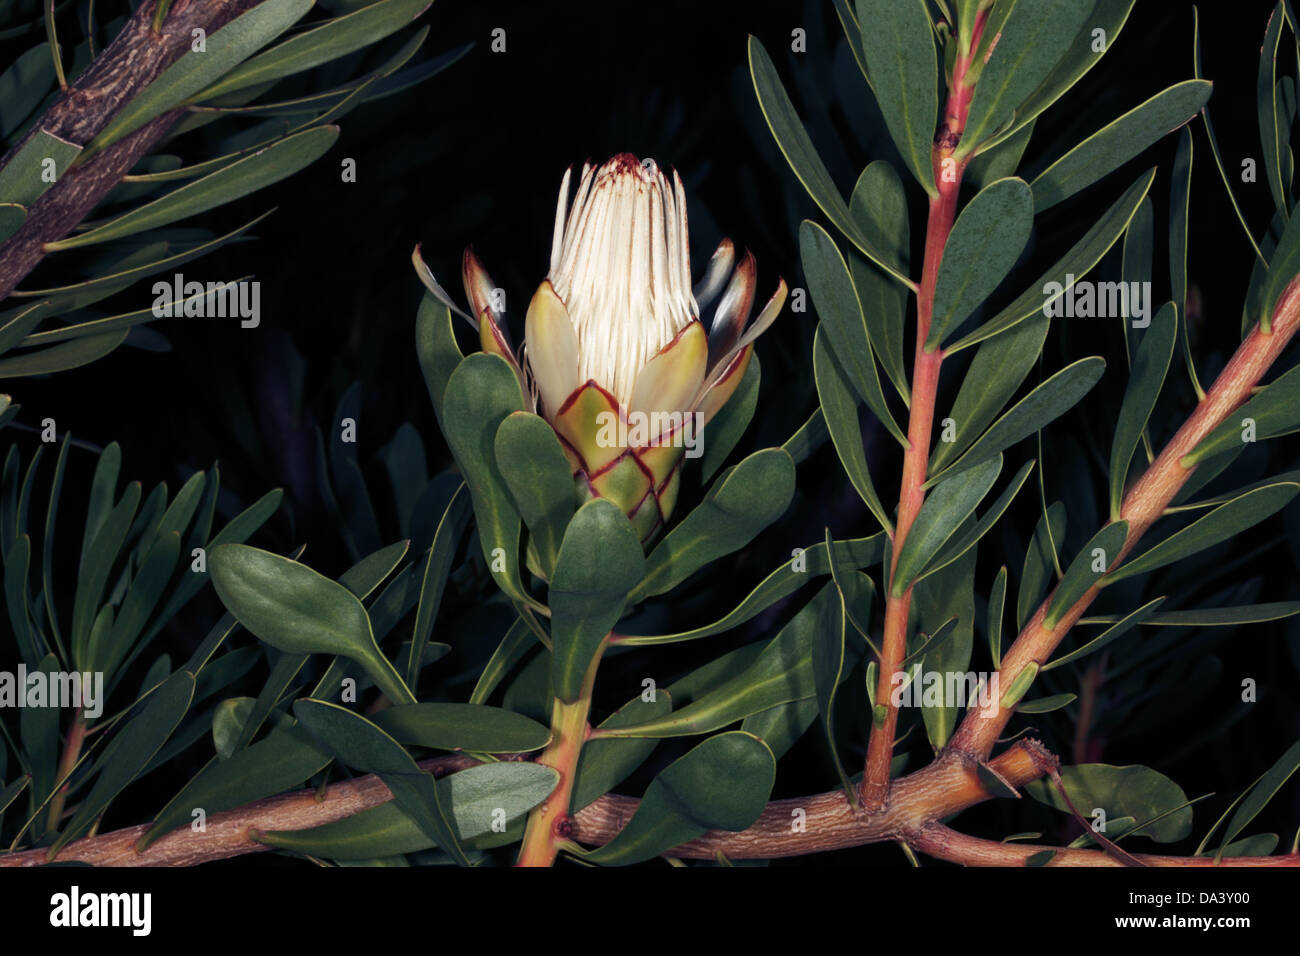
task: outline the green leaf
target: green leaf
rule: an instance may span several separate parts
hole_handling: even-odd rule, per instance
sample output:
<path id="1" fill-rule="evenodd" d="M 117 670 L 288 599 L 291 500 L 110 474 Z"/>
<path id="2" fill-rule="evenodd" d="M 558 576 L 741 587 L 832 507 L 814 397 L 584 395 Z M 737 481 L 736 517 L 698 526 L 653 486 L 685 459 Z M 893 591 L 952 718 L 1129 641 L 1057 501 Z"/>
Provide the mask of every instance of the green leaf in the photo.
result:
<path id="1" fill-rule="evenodd" d="M 524 411 L 515 411 L 505 418 L 497 429 L 494 446 L 498 468 L 528 529 L 540 563 L 541 576 L 549 580 L 554 570 L 565 528 L 577 508 L 572 471 L 554 430 L 540 416 Z"/>
<path id="2" fill-rule="evenodd" d="M 188 710 L 195 691 L 195 674 L 183 669 L 170 676 L 149 698 L 144 707 L 114 739 L 101 758 L 103 765 L 90 792 L 79 806 L 71 821 L 51 846 L 48 854 L 51 859 L 67 844 L 85 833 L 107 808 L 110 802 L 137 777 L 171 735 Z"/>
<path id="3" fill-rule="evenodd" d="M 1300 614 L 1300 601 L 1289 601 L 1211 608 L 1197 608 L 1168 612 L 1152 616 L 1146 623 L 1155 626 L 1181 626 L 1192 627 L 1225 626 L 1273 621 Z M 1079 623 L 1106 623 L 1112 620 L 1113 616 L 1099 616 L 1083 620 Z"/>
<path id="4" fill-rule="evenodd" d="M 576 812 L 617 787 L 649 758 L 659 742 L 651 738 L 592 739 L 582 747 L 575 773 L 575 780 L 570 806 L 571 812 Z M 598 730 L 614 729 L 655 720 L 668 714 L 672 707 L 672 696 L 666 689 L 656 688 L 650 701 L 639 694 L 600 724 Z"/>
<path id="5" fill-rule="evenodd" d="M 814 623 L 811 654 L 814 683 L 818 708 L 833 762 L 843 788 L 853 804 L 857 804 L 857 792 L 844 768 L 835 745 L 834 703 L 837 689 L 843 679 L 846 667 L 845 640 L 845 600 L 837 585 L 833 584 L 824 587 L 812 603 L 818 608 L 818 620 Z M 832 540 L 828 529 L 827 534 L 827 549 L 831 550 Z"/>
<path id="6" fill-rule="evenodd" d="M 735 609 L 711 624 L 678 633 L 655 635 L 620 634 L 620 643 L 629 645 L 674 643 L 699 639 L 728 631 L 744 623 L 794 592 L 814 578 L 831 573 L 831 565 L 824 542 L 796 550 L 790 560 L 767 576 Z M 834 558 L 842 569 L 858 569 L 878 563 L 887 545 L 887 538 L 882 532 L 867 538 L 837 540 L 833 547 Z"/>
<path id="7" fill-rule="evenodd" d="M 415 703 L 414 697 L 376 643 L 365 608 L 350 590 L 295 561 L 241 544 L 229 544 L 216 547 L 209 556 L 210 573 L 215 590 L 225 606 L 252 635 L 283 652 L 295 654 L 323 653 L 346 657 L 357 662 L 394 704 Z"/>
<path id="8" fill-rule="evenodd" d="M 780 80 L 770 56 L 757 38 L 750 36 L 748 43 L 750 71 L 760 108 L 780 150 L 805 189 L 834 225 L 872 262 L 907 286 L 915 288 L 914 283 L 891 263 L 891 257 L 877 249 L 857 225 L 844 200 L 812 143 Z M 933 74 L 928 82 L 933 86 Z"/>
<path id="9" fill-rule="evenodd" d="M 1246 493 L 1220 506 L 1108 574 L 1103 583 L 1108 585 L 1132 576 L 1146 573 L 1227 540 L 1270 516 L 1288 504 L 1300 490 L 1300 483 L 1280 482 L 1262 487 Z"/>
<path id="10" fill-rule="evenodd" d="M 1077 695 L 1070 693 L 1063 693 L 1033 700 L 1020 702 L 1017 706 L 1017 713 L 1023 715 L 1031 715 L 1049 713 L 1067 706 L 1077 699 Z"/>
<path id="11" fill-rule="evenodd" d="M 1088 72 L 1112 46 L 1121 32 L 1136 0 L 1097 0 L 1090 17 L 1077 34 L 1064 48 L 1064 55 L 1048 77 L 1016 111 L 1013 123 L 1005 132 L 996 135 L 981 151 L 986 151 L 993 146 L 1006 141 L 1022 130 L 1056 102 Z"/>
<path id="12" fill-rule="evenodd" d="M 762 814 L 775 779 L 775 760 L 765 743 L 752 735 L 737 731 L 710 737 L 660 772 L 647 790 L 631 820 L 612 841 L 584 857 L 590 862 L 606 865 L 626 865 L 647 860 L 713 829 L 740 831 L 750 826 Z"/>
<path id="13" fill-rule="evenodd" d="M 188 50 L 121 109 L 90 145 L 97 150 L 107 147 L 155 118 L 181 104 L 225 74 L 282 33 L 309 11 L 314 0 L 278 0 L 273 3 L 258 4 L 207 37 L 203 52 Z"/>
<path id="14" fill-rule="evenodd" d="M 814 375 L 822 411 L 839 459 L 853 485 L 870 511 L 886 532 L 892 535 L 893 526 L 874 488 L 865 456 L 861 429 L 858 422 L 857 401 L 851 390 L 848 379 L 835 357 L 819 323 L 814 338 Z"/>
<path id="15" fill-rule="evenodd" d="M 302 32 L 270 49 L 247 60 L 193 98 L 204 101 L 319 66 L 375 43 L 409 23 L 430 5 L 431 0 L 381 0 Z M 221 34 L 213 34 L 213 41 Z"/>
<path id="16" fill-rule="evenodd" d="M 559 553 L 549 595 L 553 660 L 553 686 L 556 697 L 571 702 L 580 696 L 593 656 L 624 612 L 630 590 L 643 578 L 646 564 L 637 533 L 619 507 L 606 499 L 595 498 L 582 505 L 569 523 Z"/>
<path id="17" fill-rule="evenodd" d="M 902 545 L 892 571 L 890 594 L 897 599 L 924 572 L 943 546 L 957 531 L 992 487 L 1001 471 L 1002 457 L 998 454 L 972 469 L 963 471 L 938 483 L 926 498 Z"/>
<path id="18" fill-rule="evenodd" d="M 400 743 L 434 749 L 483 753 L 512 753 L 539 750 L 550 741 L 550 732 L 548 728 L 520 714 L 484 705 L 439 702 L 412 704 L 388 708 L 373 714 L 373 722 Z"/>
<path id="19" fill-rule="evenodd" d="M 70 342 L 35 351 L 0 358 L 0 379 L 25 377 L 49 374 L 80 367 L 97 361 L 110 353 L 123 343 L 129 330 L 122 330 L 80 338 Z"/>
<path id="20" fill-rule="evenodd" d="M 1008 576 L 1007 567 L 1003 565 L 996 576 L 989 594 L 987 610 L 987 635 L 994 668 L 1001 669 L 1001 636 Z"/>
<path id="21" fill-rule="evenodd" d="M 305 730 L 292 722 L 273 731 L 264 739 L 234 753 L 224 761 L 214 758 L 159 812 L 152 825 L 137 843 L 136 849 L 141 852 L 159 838 L 177 827 L 192 823 L 194 809 L 202 809 L 207 816 L 235 808 L 298 786 L 325 767 L 332 759 L 331 755 L 319 746 Z"/>
<path id="22" fill-rule="evenodd" d="M 852 248 L 848 257 L 854 285 L 861 303 L 869 342 L 886 373 L 905 404 L 910 402 L 910 390 L 904 363 L 905 319 L 908 291 Z M 907 272 L 909 267 L 910 235 L 907 204 L 902 182 L 891 164 L 883 161 L 876 161 L 869 164 L 859 177 L 852 193 L 849 206 L 852 217 L 878 248 L 886 249 L 893 245 L 900 271 Z"/>
<path id="23" fill-rule="evenodd" d="M 1096 533 L 1072 561 L 1054 592 L 1046 612 L 1044 622 L 1049 629 L 1054 628 L 1060 617 L 1101 580 L 1117 559 L 1128 535 L 1129 526 L 1127 521 L 1121 520 L 1106 525 Z M 1096 570 L 1099 562 L 1102 570 Z"/>
<path id="24" fill-rule="evenodd" d="M 643 723 L 609 730 L 604 737 L 645 737 L 662 738 L 707 733 L 759 712 L 790 701 L 814 697 L 817 692 L 812 649 L 828 616 L 827 605 L 840 603 L 840 594 L 832 582 L 826 582 L 818 593 L 766 646 L 753 663 L 741 673 L 669 714 Z"/>
<path id="25" fill-rule="evenodd" d="M 334 144 L 340 130 L 334 126 L 321 126 L 288 136 L 264 149 L 172 191 L 157 199 L 87 231 L 46 245 L 46 249 L 52 251 L 71 249 L 122 238 L 193 216 L 261 189 L 297 172 L 320 157 Z"/>
<path id="26" fill-rule="evenodd" d="M 1059 305 L 1059 299 L 1098 263 L 1125 231 L 1154 180 L 1156 169 L 1152 168 L 1138 178 L 1077 243 L 1009 305 L 994 317 L 947 347 L 944 355 L 950 355 L 1002 332 L 1038 313 L 1051 316 Z M 1036 209 L 1042 209 L 1035 194 Z"/>
<path id="27" fill-rule="evenodd" d="M 334 703 L 302 698 L 294 703 L 294 712 L 303 727 L 347 765 L 363 772 L 377 774 L 393 794 L 393 802 L 415 820 L 426 834 L 462 865 L 468 864 L 432 776 L 422 771 L 399 743 L 369 720 Z"/>
<path id="28" fill-rule="evenodd" d="M 701 482 L 709 482 L 735 447 L 751 422 L 757 405 L 761 376 L 760 366 L 757 354 L 751 352 L 744 375 L 736 391 L 706 426 L 709 436 L 707 441 L 702 441 L 704 448 L 699 470 Z"/>
<path id="29" fill-rule="evenodd" d="M 1285 372 L 1232 413 L 1188 454 L 1180 458 L 1180 465 L 1186 468 L 1203 463 L 1209 458 L 1236 448 L 1244 443 L 1248 420 L 1253 426 L 1254 440 L 1265 440 L 1291 432 L 1300 426 L 1300 366 L 1295 366 Z"/>
<path id="30" fill-rule="evenodd" d="M 1131 612 L 1118 620 L 1101 634 L 1077 649 L 1049 662 L 1042 667 L 1040 671 L 1045 672 L 1072 662 L 1100 650 L 1141 623 L 1151 623 L 1155 612 L 1164 601 L 1165 597 L 1158 597 L 1153 600 Z M 1082 620 L 1078 623 L 1086 623 Z"/>
<path id="31" fill-rule="evenodd" d="M 802 263 L 812 299 L 821 319 L 820 326 L 825 328 L 829 346 L 852 383 L 857 394 L 889 432 L 905 447 L 908 441 L 887 407 L 868 335 L 864 313 L 848 267 L 831 237 L 817 224 L 806 220 L 800 225 L 799 236 Z"/>
<path id="32" fill-rule="evenodd" d="M 1069 54 L 1070 46 L 1092 11 L 1092 4 L 1069 0 L 1038 0 L 1015 4 L 1001 29 L 989 58 L 979 73 L 957 157 L 967 155 L 992 134 L 1006 127 L 1035 90 L 1047 79 L 1054 66 Z"/>
<path id="33" fill-rule="evenodd" d="M 147 256 L 142 264 L 123 267 L 127 263 L 120 263 L 111 272 L 80 282 L 42 289 L 13 291 L 11 297 L 50 299 L 49 307 L 63 309 L 88 304 L 86 297 L 93 295 L 92 302 L 116 289 L 126 287 L 136 279 L 156 273 L 169 271 L 233 242 L 271 214 L 269 210 L 249 222 L 221 236 L 159 259 Z M 26 346 L 49 344 L 94 333 L 110 331 L 129 317 L 138 317 L 143 321 L 156 317 L 152 305 L 146 309 L 49 330 L 29 336 L 22 344 Z M 160 250 L 171 250 L 171 243 L 159 243 Z"/>
<path id="34" fill-rule="evenodd" d="M 1178 314 L 1172 303 L 1166 303 L 1153 319 L 1153 325 L 1144 335 L 1136 351 L 1116 425 L 1111 448 L 1109 477 L 1110 511 L 1112 518 L 1118 517 L 1132 458 L 1158 398 L 1168 370 L 1178 330 Z"/>
<path id="35" fill-rule="evenodd" d="M 1189 121 L 1206 104 L 1213 86 L 1205 80 L 1187 80 L 1168 88 L 1094 133 L 1046 169 L 1031 183 L 1036 211 L 1041 212 L 1090 185 L 1136 156 L 1169 132 Z"/>
<path id="36" fill-rule="evenodd" d="M 503 420 L 513 412 L 523 410 L 525 403 L 516 374 L 505 360 L 494 354 L 478 352 L 464 359 L 451 374 L 443 398 L 443 428 L 448 444 L 470 488 L 484 560 L 500 588 L 513 598 L 535 606 L 523 586 L 519 564 L 520 518 L 497 461 L 494 446 L 495 435 Z"/>
<path id="37" fill-rule="evenodd" d="M 967 530 L 958 535 L 928 564 L 917 580 L 922 580 L 944 568 L 964 555 L 988 533 L 1006 511 L 1027 479 L 1035 464 L 1035 460 L 1031 459 L 1023 465 L 996 500 L 973 525 L 966 526 Z"/>
<path id="38" fill-rule="evenodd" d="M 627 597 L 631 603 L 669 591 L 706 564 L 742 548 L 786 511 L 793 496 L 795 485 L 794 463 L 788 453 L 780 448 L 767 448 L 754 453 L 721 474 L 708 491 L 702 502 L 671 530 L 645 560 L 645 575 Z"/>
<path id="39" fill-rule="evenodd" d="M 987 460 L 1056 419 L 1082 400 L 1100 378 L 1105 369 L 1105 360 L 1098 356 L 1091 356 L 1068 365 L 1037 386 L 994 423 L 957 462 L 930 479 L 926 485 L 932 484 L 944 475 L 952 476 Z"/>
<path id="40" fill-rule="evenodd" d="M 82 151 L 82 147 L 61 138 L 45 130 L 39 130 L 24 142 L 0 169 L 0 202 L 28 208 L 65 173 L 68 167 Z"/>
<path id="41" fill-rule="evenodd" d="M 1249 793 L 1240 803 L 1227 825 L 1215 861 L 1225 854 L 1225 849 L 1266 806 L 1281 788 L 1300 767 L 1300 741 L 1290 747 L 1282 756 L 1250 789 Z"/>
<path id="42" fill-rule="evenodd" d="M 87 532 L 91 523 L 99 523 L 98 532 L 84 551 L 74 600 L 71 634 L 72 654 L 77 670 L 89 670 L 89 639 L 94 618 L 99 612 L 101 599 L 110 574 L 130 528 L 141 498 L 141 488 L 139 482 L 132 482 L 127 488 L 118 504 L 99 521 L 91 517 L 96 514 L 98 503 L 92 494 L 91 509 L 88 513 Z M 116 468 L 111 471 L 112 481 L 107 484 L 110 501 L 116 478 Z M 117 457 L 106 450 L 100 461 Z M 96 480 L 101 476 L 97 466 Z"/>
<path id="43" fill-rule="evenodd" d="M 937 573 L 917 582 L 912 603 L 917 612 L 915 623 L 917 629 L 931 635 L 929 642 L 912 652 L 921 654 L 921 671 L 957 675 L 969 674 L 974 641 L 975 593 L 974 576 L 978 553 L 973 547 L 959 559 Z M 957 726 L 959 699 L 949 699 L 945 692 L 937 706 L 925 702 L 923 693 L 916 702 L 921 704 L 921 716 L 929 743 L 937 750 L 946 746 Z M 962 692 L 967 708 L 977 707 L 980 691 L 972 679 L 966 683 Z"/>
<path id="44" fill-rule="evenodd" d="M 494 763 L 472 767 L 436 781 L 440 802 L 449 809 L 455 829 L 462 842 L 493 831 L 493 824 L 503 810 L 507 821 L 517 819 L 547 798 L 557 783 L 560 775 L 552 768 L 532 763 Z M 320 859 L 337 860 L 364 860 L 431 849 L 436 844 L 394 800 L 327 824 L 302 830 L 258 831 L 251 835 L 257 842 Z"/>
<path id="45" fill-rule="evenodd" d="M 459 541 L 470 518 L 469 500 L 463 482 L 457 489 L 439 523 L 425 563 L 407 670 L 406 680 L 408 688 L 416 686 L 425 651 L 432 633 L 446 583 L 454 561 Z"/>
<path id="46" fill-rule="evenodd" d="M 27 208 L 17 203 L 9 202 L 0 202 L 0 243 L 16 233 L 26 221 L 27 215 Z"/>
<path id="47" fill-rule="evenodd" d="M 449 379 L 464 357 L 456 342 L 450 309 L 431 294 L 427 292 L 422 298 L 416 321 L 416 351 L 437 420 L 445 435 L 447 425 L 443 412 L 443 399 Z"/>
<path id="48" fill-rule="evenodd" d="M 1176 842 L 1190 834 L 1192 827 L 1192 810 L 1182 789 L 1170 779 L 1150 768 L 1138 765 L 1118 766 L 1103 764 L 1085 764 L 1061 768 L 1060 776 L 1071 801 L 1082 814 L 1089 817 L 1095 808 L 1104 809 L 1108 821 L 1127 816 L 1140 820 L 1153 820 L 1132 833 L 1145 835 L 1160 843 Z M 1039 780 L 1026 784 L 1025 789 L 1033 798 L 1066 813 L 1070 812 L 1051 782 Z M 1162 816 L 1173 807 L 1182 808 Z"/>
<path id="49" fill-rule="evenodd" d="M 1033 196 L 1022 179 L 1007 178 L 996 181 L 979 192 L 960 213 L 946 242 L 934 293 L 933 318 L 926 340 L 926 349 L 932 351 L 941 345 L 950 330 L 957 329 L 995 290 L 1018 260 L 1032 231 L 1034 212 Z"/>
<path id="50" fill-rule="evenodd" d="M 933 23 L 923 0 L 857 0 L 857 16 L 860 26 L 860 41 L 872 89 L 894 142 L 913 175 L 929 195 L 937 195 L 931 159 L 939 112 L 937 80 L 939 72 L 934 42 Z"/>
<path id="51" fill-rule="evenodd" d="M 1265 173 L 1275 208 L 1286 215 L 1290 204 L 1287 198 L 1287 189 L 1283 181 L 1283 153 L 1290 138 L 1290 130 L 1278 129 L 1277 72 L 1276 66 L 1280 37 L 1286 18 L 1283 2 L 1278 1 L 1270 15 L 1261 51 L 1257 77 L 1257 111 Z"/>
<path id="52" fill-rule="evenodd" d="M 948 416 L 952 421 L 953 441 L 941 440 L 935 447 L 930 459 L 929 474 L 936 475 L 972 444 L 1001 411 L 1037 362 L 1050 326 L 1050 320 L 1041 314 L 1035 316 L 980 343 Z M 946 419 L 939 423 L 946 430 Z"/>
<path id="53" fill-rule="evenodd" d="M 1016 610 L 1016 629 L 1023 628 L 1026 621 L 1044 593 L 1056 565 L 1056 543 L 1063 539 L 1067 522 L 1066 508 L 1061 502 L 1055 502 L 1039 520 L 1025 555 L 1018 587 Z"/>

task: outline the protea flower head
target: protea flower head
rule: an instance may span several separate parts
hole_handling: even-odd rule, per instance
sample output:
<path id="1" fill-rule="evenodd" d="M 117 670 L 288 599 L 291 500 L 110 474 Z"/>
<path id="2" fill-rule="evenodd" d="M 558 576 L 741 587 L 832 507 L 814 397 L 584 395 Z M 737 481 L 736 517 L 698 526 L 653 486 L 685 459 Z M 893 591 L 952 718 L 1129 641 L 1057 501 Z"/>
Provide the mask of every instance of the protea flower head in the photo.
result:
<path id="1" fill-rule="evenodd" d="M 747 252 L 737 265 L 734 246 L 724 238 L 700 282 L 691 289 L 687 208 L 681 179 L 674 171 L 671 184 L 653 160 L 622 153 L 598 168 L 585 163 L 570 205 L 571 169 L 565 173 L 558 200 L 549 272 L 527 307 L 524 348 L 516 356 L 488 274 L 471 249 L 465 251 L 462 275 L 484 350 L 501 355 L 514 367 L 536 411 L 553 427 L 570 462 L 580 498 L 608 497 L 628 515 L 644 543 L 657 535 L 670 515 L 678 492 L 682 459 L 702 455 L 703 426 L 727 403 L 745 374 L 755 339 L 772 323 L 788 293 L 783 280 L 755 321 L 749 324 L 756 284 L 755 258 Z M 455 309 L 419 258 L 415 262 L 431 292 Z M 717 302 L 707 332 L 699 314 Z"/>

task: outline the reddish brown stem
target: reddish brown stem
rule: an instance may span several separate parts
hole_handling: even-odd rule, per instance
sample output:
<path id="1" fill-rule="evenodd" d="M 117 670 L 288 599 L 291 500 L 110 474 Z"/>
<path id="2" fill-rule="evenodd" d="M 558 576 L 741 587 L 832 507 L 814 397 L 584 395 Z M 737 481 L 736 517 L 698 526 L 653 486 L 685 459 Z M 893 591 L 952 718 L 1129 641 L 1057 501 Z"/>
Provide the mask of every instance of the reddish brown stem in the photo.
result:
<path id="1" fill-rule="evenodd" d="M 934 293 L 946 243 L 954 224 L 965 161 L 953 157 L 965 125 L 974 88 L 965 85 L 965 75 L 972 61 L 969 55 L 962 55 L 955 64 L 945 115 L 932 151 L 933 171 L 937 192 L 930 200 L 921 282 L 918 289 L 916 338 L 909 408 L 908 445 L 905 449 L 890 568 L 895 567 L 906 537 L 923 504 L 942 351 L 925 347 L 933 316 Z M 890 582 L 885 582 L 887 596 L 871 733 L 860 795 L 864 812 L 877 813 L 888 804 L 892 757 L 898 717 L 892 698 L 896 675 L 905 656 L 912 590 L 909 586 L 896 595 Z M 977 49 L 983 20 L 977 22 L 971 49 Z"/>
<path id="2" fill-rule="evenodd" d="M 1050 859 L 1037 865 L 1087 867 L 1118 867 L 1126 864 L 1102 851 L 1090 849 L 1075 849 L 1019 843 L 1005 843 L 982 839 L 959 833 L 936 822 L 910 835 L 909 845 L 930 856 L 969 866 L 1024 867 L 1030 859 L 1041 854 L 1052 853 Z M 1210 867 L 1216 865 L 1213 856 L 1182 857 L 1147 854 L 1132 854 L 1133 858 L 1143 865 L 1159 867 Z M 1300 856 L 1291 854 L 1260 857 L 1224 857 L 1218 865 L 1225 867 L 1300 867 Z"/>

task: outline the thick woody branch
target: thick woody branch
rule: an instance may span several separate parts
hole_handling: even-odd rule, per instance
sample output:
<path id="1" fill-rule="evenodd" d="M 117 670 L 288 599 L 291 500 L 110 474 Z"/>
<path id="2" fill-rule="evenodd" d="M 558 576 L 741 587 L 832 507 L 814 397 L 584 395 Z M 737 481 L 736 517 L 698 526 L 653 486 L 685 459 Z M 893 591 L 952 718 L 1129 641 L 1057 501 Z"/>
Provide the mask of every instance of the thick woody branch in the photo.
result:
<path id="1" fill-rule="evenodd" d="M 770 804 L 754 826 L 740 833 L 715 831 L 670 852 L 679 857 L 712 859 L 719 850 L 734 859 L 801 855 L 901 838 L 902 834 L 997 795 L 985 788 L 973 763 L 951 756 L 896 782 L 889 813 L 870 817 L 854 813 L 842 790 Z M 157 840 L 141 854 L 134 847 L 150 826 L 146 824 L 72 842 L 58 856 L 58 861 L 77 861 L 102 866 L 188 866 L 271 849 L 250 839 L 251 831 L 307 829 L 342 819 L 391 800 L 391 792 L 372 774 L 329 786 L 323 798 L 313 789 L 273 797 L 208 817 L 204 833 L 183 827 Z M 594 846 L 606 843 L 620 831 L 640 803 L 634 798 L 608 794 L 574 815 L 568 838 Z M 989 765 L 1008 784 L 1016 788 L 1054 768 L 1056 759 L 1033 740 L 1022 740 Z M 456 755 L 424 760 L 419 766 L 438 777 L 475 764 L 472 758 Z M 0 856 L 0 866 L 38 866 L 48 862 L 46 849 L 37 849 Z M 803 827 L 791 827 L 796 818 L 802 818 Z"/>
<path id="2" fill-rule="evenodd" d="M 0 161 L 0 168 L 9 162 L 23 144 L 42 131 L 78 146 L 85 146 L 143 89 L 190 48 L 194 28 L 210 33 L 257 4 L 261 0 L 174 0 L 159 31 L 153 30 L 154 3 L 142 2 L 124 28 L 21 140 Z M 0 300 L 5 299 L 44 257 L 46 244 L 66 237 L 168 130 L 183 111 L 176 110 L 163 115 L 81 163 L 61 172 L 57 181 L 30 206 L 26 220 L 15 234 L 0 244 Z"/>
<path id="3" fill-rule="evenodd" d="M 136 852 L 136 844 L 150 827 L 150 823 L 77 840 L 58 853 L 59 862 L 75 861 L 100 866 L 188 866 L 273 849 L 249 838 L 252 831 L 309 829 L 342 819 L 392 800 L 391 792 L 377 776 L 369 775 L 329 786 L 322 798 L 315 788 L 264 799 L 236 809 L 209 816 L 201 833 L 184 826 L 158 839 L 143 852 Z M 452 755 L 421 761 L 420 767 L 438 777 L 464 769 L 479 762 L 464 755 Z M 0 867 L 40 866 L 48 863 L 47 850 L 40 848 L 0 857 Z"/>
<path id="4" fill-rule="evenodd" d="M 1048 852 L 1053 854 L 1049 861 L 1038 865 L 1080 867 L 1115 867 L 1124 865 L 1104 851 L 1089 849 L 1075 849 L 1019 843 L 1006 843 L 982 839 L 956 832 L 940 824 L 932 824 L 908 836 L 909 845 L 929 856 L 969 866 L 1024 867 L 1036 855 Z M 1225 857 L 1217 865 L 1212 855 L 1190 857 L 1147 854 L 1132 854 L 1137 861 L 1147 866 L 1166 867 L 1300 867 L 1300 855 L 1294 854 L 1259 857 Z"/>

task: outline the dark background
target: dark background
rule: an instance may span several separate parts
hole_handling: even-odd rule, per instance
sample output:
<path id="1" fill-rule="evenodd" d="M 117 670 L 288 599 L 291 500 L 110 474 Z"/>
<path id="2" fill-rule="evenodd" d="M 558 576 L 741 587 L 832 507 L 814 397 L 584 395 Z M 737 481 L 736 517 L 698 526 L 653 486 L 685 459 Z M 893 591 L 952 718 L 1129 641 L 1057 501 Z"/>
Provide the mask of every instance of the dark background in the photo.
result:
<path id="1" fill-rule="evenodd" d="M 763 40 L 844 194 L 870 159 L 891 156 L 830 4 L 706 0 L 636 4 L 597 2 L 502 3 L 440 0 L 420 20 L 431 25 L 430 53 L 474 43 L 466 58 L 421 86 L 350 113 L 336 147 L 313 168 L 204 219 L 216 231 L 278 206 L 251 242 L 185 266 L 186 278 L 227 279 L 251 273 L 262 282 L 262 327 L 245 331 L 230 323 L 177 320 L 154 326 L 171 343 L 169 354 L 127 347 L 96 365 L 21 385 L 24 424 L 49 416 L 91 446 L 121 442 L 125 477 L 175 485 L 189 472 L 219 459 L 229 514 L 272 487 L 286 486 L 290 502 L 257 541 L 282 550 L 307 542 L 314 567 L 335 575 L 349 565 L 333 521 L 322 509 L 313 478 L 312 430 L 332 428 L 335 405 L 349 382 L 362 382 L 361 457 L 367 468 L 401 422 L 414 422 L 428 448 L 431 471 L 448 465 L 412 347 L 414 314 L 422 292 L 408 259 L 417 241 L 443 284 L 460 300 L 459 254 L 471 242 L 508 296 L 513 321 L 546 271 L 557 188 L 565 167 L 626 150 L 678 169 L 687 183 L 696 274 L 723 233 L 757 254 L 761 301 L 781 276 L 800 286 L 796 229 L 801 217 L 821 218 L 775 149 L 757 108 L 746 60 L 747 33 Z M 1252 717 L 1231 725 L 1239 685 L 1231 675 L 1192 696 L 1173 695 L 1148 704 L 1167 716 L 1135 734 L 1120 734 L 1093 759 L 1153 765 L 1182 784 L 1188 794 L 1235 792 L 1264 770 L 1297 736 L 1297 632 L 1282 623 L 1246 627 L 1218 648 L 1226 675 L 1253 674 L 1266 688 Z M 1089 132 L 1192 72 L 1192 4 L 1142 0 L 1107 57 L 1038 124 L 1021 169 L 1031 176 Z M 1230 209 L 1198 122 L 1191 223 L 1192 339 L 1206 386 L 1237 340 L 1241 303 L 1253 256 Z M 1204 74 L 1216 83 L 1210 107 L 1233 186 L 1258 237 L 1272 212 L 1266 184 L 1235 181 L 1242 156 L 1259 156 L 1254 79 L 1270 3 L 1213 0 L 1200 6 Z M 711 577 L 684 625 L 716 616 L 799 546 L 819 541 L 827 525 L 841 538 L 876 530 L 825 447 L 800 469 L 800 493 L 788 517 Z M 815 317 L 786 312 L 758 346 L 764 379 L 758 414 L 740 450 L 783 442 L 814 407 L 810 354 Z M 1143 168 L 1161 164 L 1154 188 L 1156 302 L 1169 296 L 1164 240 L 1174 137 L 1041 219 L 1025 281 L 1082 232 Z M 1101 386 L 1067 421 L 1072 445 L 1049 446 L 1045 471 L 1049 501 L 1086 471 L 1097 488 L 1105 481 L 1083 449 L 1094 429 L 1107 448 L 1124 378 L 1115 358 Z M 1266 525 L 1235 544 L 1236 579 L 1260 578 L 1260 601 L 1296 599 L 1296 552 L 1276 543 L 1280 528 Z M 1048 373 L 1091 351 L 1114 357 L 1123 348 L 1114 330 L 1057 326 L 1045 352 Z M 815 743 L 806 742 L 787 759 L 798 769 L 778 781 L 779 796 L 834 785 Z M 710 647 L 664 652 L 671 669 L 759 635 L 782 621 L 780 608 Z M 193 643 L 214 607 L 207 594 L 167 634 L 178 647 Z M 1289 843 L 1300 803 L 1295 787 L 1262 818 Z M 1025 541 L 1037 518 L 1035 495 L 1021 495 L 1008 538 Z M 1251 464 L 1256 471 L 1294 467 L 1296 446 L 1286 438 Z M 1038 728 L 1058 748 L 1070 726 L 1059 713 Z M 1180 381 L 1171 416 L 1191 406 L 1177 355 L 1169 379 Z M 925 215 L 919 190 L 911 188 L 913 240 L 919 244 Z M 89 476 L 91 456 L 73 453 L 68 488 Z M 982 562 L 976 585 L 984 588 L 1003 559 L 991 552 Z M 791 30 L 808 31 L 808 53 L 790 53 Z M 357 183 L 340 182 L 341 158 L 357 160 Z M 898 462 L 881 443 L 880 476 L 894 476 Z M 896 477 L 877 477 L 882 499 L 896 501 Z M 859 857 L 897 861 L 896 849 L 854 850 Z M 506 29 L 506 52 L 491 53 L 491 30 Z M 999 808 L 985 807 L 970 816 L 993 821 Z"/>

